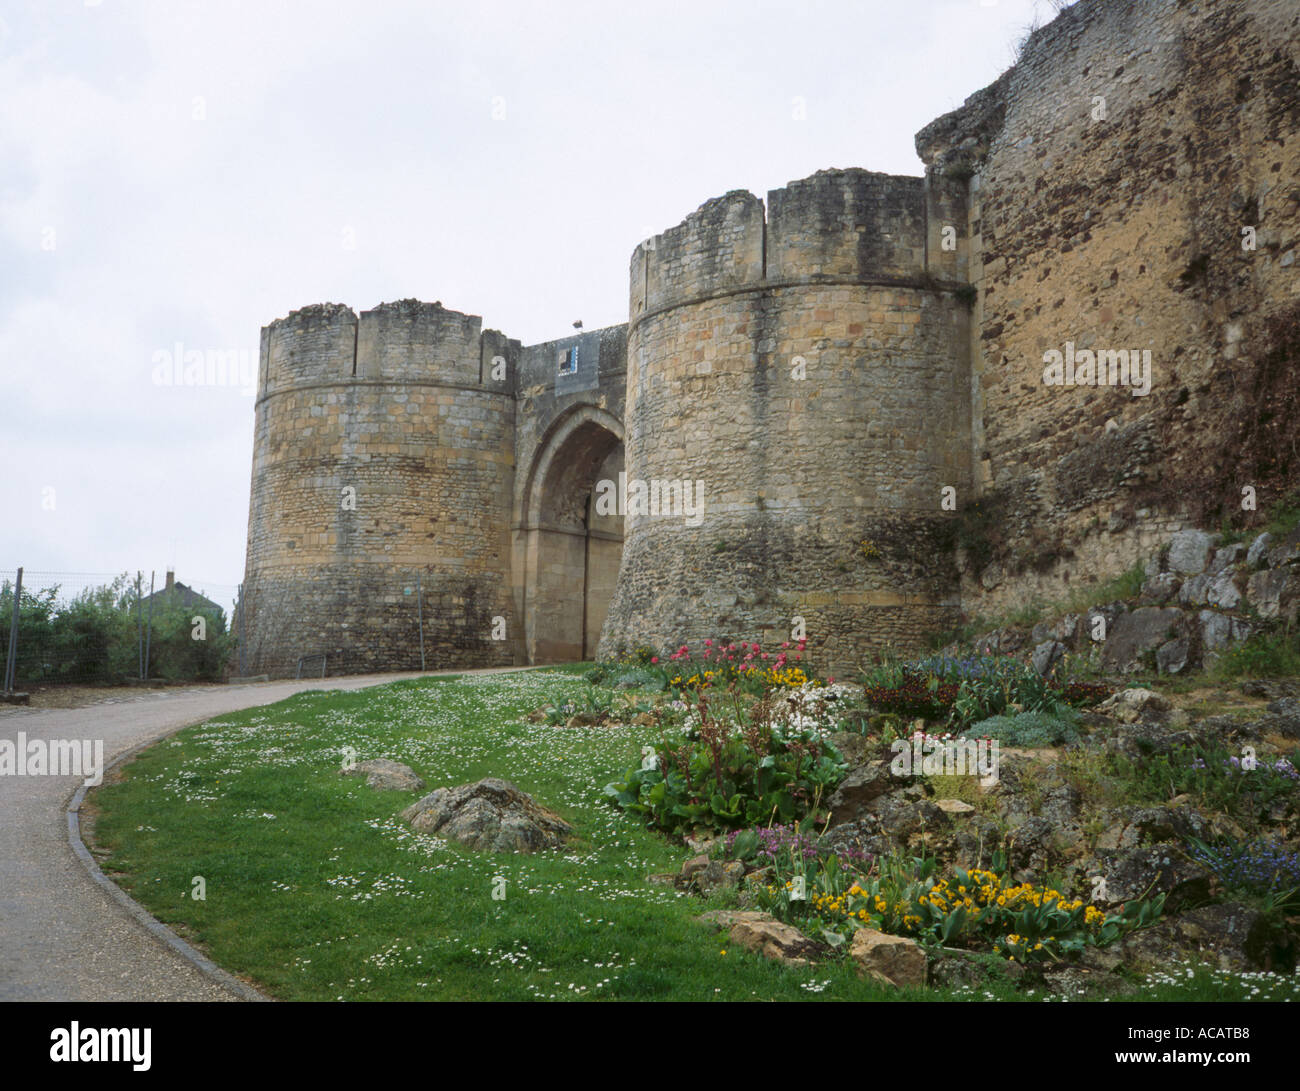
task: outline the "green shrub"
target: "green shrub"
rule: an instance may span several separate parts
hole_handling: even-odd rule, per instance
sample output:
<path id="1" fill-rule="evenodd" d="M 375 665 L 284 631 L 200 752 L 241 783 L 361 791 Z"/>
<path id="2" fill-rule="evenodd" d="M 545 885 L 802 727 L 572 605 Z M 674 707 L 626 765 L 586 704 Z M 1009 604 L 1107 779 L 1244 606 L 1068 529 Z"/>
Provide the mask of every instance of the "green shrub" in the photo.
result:
<path id="1" fill-rule="evenodd" d="M 1300 675 L 1300 632 L 1289 633 L 1280 631 L 1259 633 L 1228 649 L 1216 663 L 1210 674 L 1215 681 L 1225 682 L 1240 678 L 1264 678 Z"/>
<path id="2" fill-rule="evenodd" d="M 653 667 L 638 667 L 636 668 L 624 668 L 613 675 L 611 683 L 614 688 L 621 689 L 629 689 L 642 688 L 660 691 L 666 688 L 666 680 L 663 671 Z"/>
<path id="3" fill-rule="evenodd" d="M 1293 801 L 1300 787 L 1300 774 L 1289 759 L 1257 757 L 1251 748 L 1244 748 L 1240 755 L 1218 742 L 1202 742 L 1189 746 L 1178 746 L 1167 752 L 1148 754 L 1132 761 L 1121 756 L 1114 757 L 1114 773 L 1127 785 L 1129 796 L 1136 802 L 1163 802 L 1185 793 L 1202 810 L 1222 812 L 1250 827 L 1258 825 L 1277 801 Z"/>
<path id="4" fill-rule="evenodd" d="M 1284 538 L 1300 524 L 1300 493 L 1296 493 L 1278 502 L 1271 508 L 1269 521 L 1264 529 L 1278 539 Z"/>
<path id="5" fill-rule="evenodd" d="M 140 664 L 140 621 L 133 582 L 124 573 L 109 584 L 85 589 L 66 604 L 58 604 L 58 584 L 35 592 L 24 590 L 19 615 L 18 675 L 20 680 L 57 682 L 78 681 L 110 682 L 138 676 Z M 148 638 L 148 676 L 173 680 L 220 680 L 234 644 L 221 609 L 186 607 L 178 599 L 157 598 L 150 614 L 148 605 L 143 606 L 151 632 Z M 0 640 L 8 637 L 14 589 L 7 581 L 0 590 Z M 204 617 L 203 639 L 195 639 L 194 617 Z"/>
<path id="6" fill-rule="evenodd" d="M 588 684 L 581 691 L 552 698 L 546 712 L 546 722 L 552 726 L 565 725 L 574 715 L 581 715 L 600 720 L 611 716 L 614 710 L 615 694 Z"/>
<path id="7" fill-rule="evenodd" d="M 935 720 L 945 719 L 958 730 L 993 716 L 1025 711 L 1058 714 L 1071 707 L 1091 704 L 1105 695 L 1106 686 L 1044 678 L 1031 666 L 1010 656 L 994 656 L 957 658 L 932 656 L 905 664 L 886 656 L 863 674 L 864 699 L 880 711 Z"/>
<path id="8" fill-rule="evenodd" d="M 187 606 L 179 601 L 164 601 L 155 605 L 151 617 L 152 632 L 149 644 L 149 676 L 173 681 L 193 679 L 211 681 L 219 681 L 234 644 L 234 637 L 226 631 L 224 613 L 218 609 Z M 199 630 L 195 624 L 196 617 L 204 618 L 204 630 Z M 203 632 L 203 639 L 195 639 L 198 631 Z"/>
<path id="9" fill-rule="evenodd" d="M 1013 716 L 999 715 L 984 719 L 959 733 L 960 737 L 973 738 L 988 737 L 997 739 L 1002 746 L 1025 748 L 1047 747 L 1075 743 L 1079 738 L 1077 713 L 1066 705 L 1053 712 L 1023 712 Z"/>

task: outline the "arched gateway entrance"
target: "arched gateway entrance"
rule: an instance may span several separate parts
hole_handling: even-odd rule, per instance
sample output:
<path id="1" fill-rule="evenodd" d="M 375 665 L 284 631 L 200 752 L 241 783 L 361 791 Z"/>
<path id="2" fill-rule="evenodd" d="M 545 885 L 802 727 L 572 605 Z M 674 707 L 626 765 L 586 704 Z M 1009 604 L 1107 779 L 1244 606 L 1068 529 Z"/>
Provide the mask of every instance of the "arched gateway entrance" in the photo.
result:
<path id="1" fill-rule="evenodd" d="M 594 657 L 618 575 L 623 543 L 623 518 L 617 515 L 597 515 L 594 510 L 594 491 L 599 480 L 618 481 L 623 465 L 622 425 L 614 416 L 596 406 L 582 405 L 571 410 L 553 425 L 539 447 L 524 495 L 516 548 L 522 552 L 524 636 L 528 663 L 570 662 Z"/>

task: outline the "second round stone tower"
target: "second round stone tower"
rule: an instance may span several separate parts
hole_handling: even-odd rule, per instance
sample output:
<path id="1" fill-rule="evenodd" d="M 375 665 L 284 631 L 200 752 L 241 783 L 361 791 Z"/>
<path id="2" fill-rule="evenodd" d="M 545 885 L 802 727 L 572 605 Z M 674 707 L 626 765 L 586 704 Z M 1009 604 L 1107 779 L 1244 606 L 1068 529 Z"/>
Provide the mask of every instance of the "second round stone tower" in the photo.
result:
<path id="1" fill-rule="evenodd" d="M 849 670 L 889 644 L 914 651 L 924 635 L 956 621 L 960 606 L 952 548 L 953 513 L 943 502 L 966 500 L 971 476 L 968 304 L 963 186 L 846 169 L 823 172 L 768 194 L 768 207 L 749 192 L 735 191 L 705 204 L 682 224 L 642 244 L 632 256 L 625 439 L 625 543 L 618 586 L 601 640 L 602 657 L 640 646 L 666 647 L 723 637 L 779 644 L 806 630 L 810 658 L 823 670 Z"/>

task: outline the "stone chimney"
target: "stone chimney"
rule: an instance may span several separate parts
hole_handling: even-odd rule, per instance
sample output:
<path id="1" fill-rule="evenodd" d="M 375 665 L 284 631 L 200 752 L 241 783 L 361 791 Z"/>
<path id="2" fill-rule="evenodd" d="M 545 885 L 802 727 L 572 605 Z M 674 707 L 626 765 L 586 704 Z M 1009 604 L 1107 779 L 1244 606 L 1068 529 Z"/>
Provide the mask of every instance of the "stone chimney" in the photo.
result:
<path id="1" fill-rule="evenodd" d="M 167 570 L 166 575 L 166 584 L 165 591 L 172 591 L 175 582 L 174 575 L 174 570 Z"/>

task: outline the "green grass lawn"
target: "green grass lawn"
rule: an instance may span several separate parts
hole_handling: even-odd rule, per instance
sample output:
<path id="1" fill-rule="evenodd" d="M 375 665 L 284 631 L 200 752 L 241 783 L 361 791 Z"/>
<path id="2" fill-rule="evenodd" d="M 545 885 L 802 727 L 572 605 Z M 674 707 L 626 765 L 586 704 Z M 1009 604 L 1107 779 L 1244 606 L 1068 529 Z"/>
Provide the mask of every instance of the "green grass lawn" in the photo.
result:
<path id="1" fill-rule="evenodd" d="M 195 726 L 147 750 L 95 794 L 97 843 L 111 852 L 104 869 L 159 918 L 177 928 L 223 966 L 279 998 L 306 1000 L 726 999 L 1025 999 L 1006 989 L 901 993 L 860 981 L 848 962 L 790 969 L 728 947 L 724 936 L 692 921 L 711 904 L 645 881 L 648 874 L 677 870 L 688 854 L 604 801 L 600 788 L 638 760 L 656 729 L 634 726 L 569 728 L 526 723 L 521 717 L 557 693 L 579 691 L 584 684 L 570 670 L 410 680 L 355 692 L 318 691 Z M 486 855 L 409 830 L 396 817 L 417 795 L 376 790 L 338 772 L 348 746 L 362 759 L 385 757 L 410 764 L 433 789 L 496 775 L 512 781 L 573 824 L 579 837 L 562 851 L 533 855 Z M 1196 972 L 1145 987 L 1141 999 L 1224 999 L 1299 996 L 1295 983 Z M 196 876 L 204 880 L 206 900 L 192 898 Z"/>

